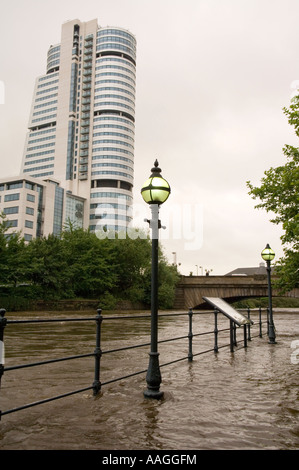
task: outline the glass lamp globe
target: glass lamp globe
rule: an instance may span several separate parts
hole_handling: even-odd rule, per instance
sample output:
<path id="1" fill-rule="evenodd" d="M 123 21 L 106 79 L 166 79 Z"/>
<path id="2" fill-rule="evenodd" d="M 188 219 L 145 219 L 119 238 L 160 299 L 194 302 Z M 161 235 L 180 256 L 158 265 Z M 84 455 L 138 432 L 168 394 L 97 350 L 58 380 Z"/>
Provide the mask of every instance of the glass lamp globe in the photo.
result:
<path id="1" fill-rule="evenodd" d="M 269 244 L 267 244 L 266 247 L 261 253 L 262 258 L 266 261 L 271 261 L 273 260 L 275 256 L 275 252 L 270 248 Z"/>
<path id="2" fill-rule="evenodd" d="M 151 204 L 161 204 L 165 202 L 168 198 L 170 193 L 170 187 L 168 183 L 161 175 L 161 170 L 158 166 L 158 161 L 156 160 L 154 164 L 154 168 L 151 169 L 152 173 L 150 177 L 145 182 L 141 190 L 142 197 L 146 203 Z"/>

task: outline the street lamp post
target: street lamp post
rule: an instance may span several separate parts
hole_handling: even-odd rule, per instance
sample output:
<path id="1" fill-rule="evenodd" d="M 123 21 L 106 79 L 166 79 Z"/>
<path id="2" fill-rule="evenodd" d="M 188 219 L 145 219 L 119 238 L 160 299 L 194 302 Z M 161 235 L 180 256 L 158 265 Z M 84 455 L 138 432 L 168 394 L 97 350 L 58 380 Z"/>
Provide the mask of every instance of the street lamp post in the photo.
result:
<path id="1" fill-rule="evenodd" d="M 152 173 L 149 179 L 143 185 L 141 192 L 144 201 L 150 205 L 152 218 L 151 220 L 147 220 L 152 231 L 152 255 L 151 278 L 151 349 L 149 355 L 149 364 L 146 378 L 147 384 L 147 390 L 143 392 L 145 397 L 159 399 L 163 397 L 163 392 L 160 391 L 161 377 L 159 364 L 158 341 L 158 251 L 159 229 L 161 225 L 159 218 L 159 206 L 166 201 L 170 193 L 170 187 L 167 181 L 161 175 L 161 170 L 158 166 L 158 161 L 156 160 L 152 169 Z"/>
<path id="2" fill-rule="evenodd" d="M 269 343 L 272 344 L 276 344 L 276 340 L 274 323 L 273 320 L 272 302 L 272 298 L 271 275 L 271 261 L 274 259 L 275 255 L 274 251 L 270 248 L 269 244 L 267 244 L 265 249 L 263 250 L 261 254 L 262 258 L 266 261 L 267 265 L 267 273 L 268 285 L 269 319 Z"/>

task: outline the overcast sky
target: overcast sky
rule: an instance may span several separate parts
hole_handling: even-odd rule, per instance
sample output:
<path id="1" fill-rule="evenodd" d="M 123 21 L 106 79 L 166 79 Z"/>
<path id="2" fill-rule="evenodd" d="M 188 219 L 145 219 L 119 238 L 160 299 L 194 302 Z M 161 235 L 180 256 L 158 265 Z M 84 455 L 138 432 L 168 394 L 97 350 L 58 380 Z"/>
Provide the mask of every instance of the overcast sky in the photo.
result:
<path id="1" fill-rule="evenodd" d="M 0 80 L 5 88 L 5 103 L 0 105 L 0 177 L 14 176 L 20 172 L 20 168 L 35 79 L 45 73 L 47 52 L 50 45 L 59 43 L 62 23 L 76 18 L 82 21 L 97 19 L 99 26 L 118 26 L 129 30 L 137 38 L 137 89 L 136 112 L 135 179 L 134 198 L 141 227 L 143 217 L 150 217 L 149 209 L 140 197 L 140 188 L 149 175 L 155 159 L 158 159 L 164 178 L 170 182 L 172 194 L 160 211 L 161 220 L 168 228 L 161 233 L 164 250 L 170 262 L 181 263 L 181 272 L 186 275 L 212 269 L 211 274 L 224 274 L 238 267 L 258 266 L 261 260 L 260 252 L 268 242 L 279 257 L 282 253 L 280 238 L 282 230 L 270 222 L 270 214 L 254 208 L 255 203 L 248 194 L 247 179 L 258 186 L 265 170 L 286 163 L 282 148 L 287 144 L 298 146 L 297 139 L 282 110 L 283 106 L 289 106 L 295 84 L 299 79 L 299 0 L 293 0 L 25 0 L 11 0 L 1 5 L 0 32 L 1 49 Z"/>

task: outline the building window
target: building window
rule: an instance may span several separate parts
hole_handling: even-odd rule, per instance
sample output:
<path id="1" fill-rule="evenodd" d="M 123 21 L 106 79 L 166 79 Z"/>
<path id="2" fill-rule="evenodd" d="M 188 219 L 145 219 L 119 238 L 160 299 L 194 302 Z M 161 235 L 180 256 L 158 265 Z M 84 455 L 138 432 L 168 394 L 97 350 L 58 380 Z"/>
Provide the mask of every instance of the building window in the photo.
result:
<path id="1" fill-rule="evenodd" d="M 50 164 L 48 165 L 44 165 L 37 167 L 30 168 L 26 169 L 24 169 L 24 173 L 27 172 L 31 172 L 39 170 L 41 170 L 49 168 L 53 168 L 54 166 L 54 164 Z"/>
<path id="2" fill-rule="evenodd" d="M 33 237 L 31 236 L 33 235 L 27 234 L 25 232 L 24 237 L 25 241 L 31 241 Z"/>
<path id="3" fill-rule="evenodd" d="M 83 226 L 84 210 L 84 206 L 83 201 L 73 196 L 69 195 L 67 195 L 66 201 L 65 220 L 74 224 L 74 227 L 78 228 L 82 228 Z"/>
<path id="4" fill-rule="evenodd" d="M 6 202 L 18 200 L 20 199 L 20 194 L 18 193 L 14 193 L 16 194 L 9 194 L 5 195 L 4 200 L 4 202 Z"/>
<path id="5" fill-rule="evenodd" d="M 17 206 L 13 206 L 15 207 L 10 207 L 4 208 L 4 214 L 15 214 L 19 212 L 19 207 Z"/>
<path id="6" fill-rule="evenodd" d="M 35 196 L 30 194 L 27 194 L 27 201 L 34 202 L 35 202 Z"/>
<path id="7" fill-rule="evenodd" d="M 55 80 L 53 80 L 53 81 L 38 85 L 38 89 L 39 88 L 47 87 L 51 85 L 59 82 L 59 80 L 57 79 Z"/>
<path id="8" fill-rule="evenodd" d="M 25 220 L 25 227 L 28 228 L 33 228 L 33 222 L 28 220 Z"/>
<path id="9" fill-rule="evenodd" d="M 50 176 L 54 174 L 54 172 L 52 171 L 50 172 L 46 172 L 32 175 L 32 177 L 37 178 L 48 176 Z"/>
<path id="10" fill-rule="evenodd" d="M 34 215 L 34 209 L 30 207 L 26 207 L 26 214 L 30 215 Z"/>
<path id="11" fill-rule="evenodd" d="M 8 220 L 7 222 L 7 226 L 8 228 L 13 227 L 17 227 L 18 225 L 18 220 L 16 219 L 12 220 Z"/>
<path id="12" fill-rule="evenodd" d="M 131 201 L 133 198 L 130 196 L 123 194 L 115 192 L 94 192 L 96 193 L 91 193 L 91 198 L 114 198 L 125 199 L 129 201 Z"/>
<path id="13" fill-rule="evenodd" d="M 55 194 L 54 211 L 53 232 L 54 235 L 60 235 L 61 231 L 62 231 L 63 215 L 63 207 L 64 193 L 64 189 L 60 187 L 57 186 L 55 189 Z"/>
<path id="14" fill-rule="evenodd" d="M 42 211 L 43 191 L 43 187 L 39 186 L 37 186 L 38 198 L 37 214 L 36 225 L 36 236 L 39 237 L 42 235 Z"/>
<path id="15" fill-rule="evenodd" d="M 75 125 L 74 121 L 69 121 L 68 128 L 68 143 L 67 152 L 66 173 L 66 177 L 67 181 L 72 179 L 73 165 L 74 143 L 75 131 Z"/>
<path id="16" fill-rule="evenodd" d="M 7 184 L 7 190 L 9 190 L 21 188 L 23 187 L 23 182 L 14 182 L 16 183 Z"/>

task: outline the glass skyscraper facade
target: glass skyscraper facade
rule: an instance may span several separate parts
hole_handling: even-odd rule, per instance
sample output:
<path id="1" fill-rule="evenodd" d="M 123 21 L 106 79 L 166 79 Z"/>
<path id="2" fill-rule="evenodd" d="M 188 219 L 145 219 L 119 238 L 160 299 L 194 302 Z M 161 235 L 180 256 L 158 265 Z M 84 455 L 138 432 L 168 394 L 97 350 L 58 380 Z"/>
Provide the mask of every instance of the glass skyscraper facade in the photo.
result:
<path id="1" fill-rule="evenodd" d="M 99 227 L 118 231 L 126 228 L 131 220 L 132 191 L 134 179 L 135 99 L 136 79 L 136 39 L 130 32 L 121 28 L 99 27 L 96 20 L 85 22 L 74 20 L 62 24 L 61 43 L 50 46 L 47 57 L 45 74 L 37 78 L 34 91 L 22 164 L 22 175 L 43 180 L 55 179 L 61 188 L 56 190 L 56 207 L 54 232 L 59 230 L 59 226 L 69 216 L 72 207 L 72 217 L 81 226 L 95 230 Z M 81 200 L 70 203 L 59 211 L 60 202 L 72 196 Z M 81 207 L 84 199 L 84 208 Z"/>

